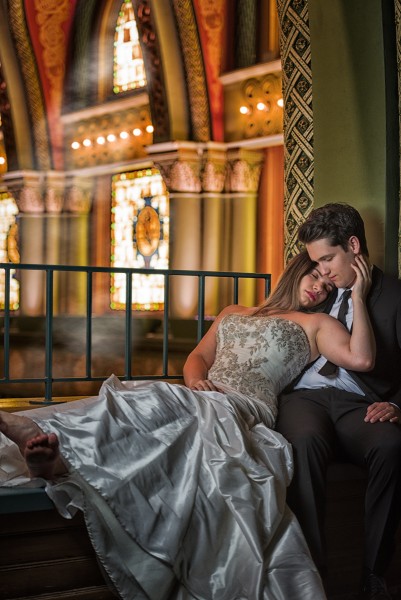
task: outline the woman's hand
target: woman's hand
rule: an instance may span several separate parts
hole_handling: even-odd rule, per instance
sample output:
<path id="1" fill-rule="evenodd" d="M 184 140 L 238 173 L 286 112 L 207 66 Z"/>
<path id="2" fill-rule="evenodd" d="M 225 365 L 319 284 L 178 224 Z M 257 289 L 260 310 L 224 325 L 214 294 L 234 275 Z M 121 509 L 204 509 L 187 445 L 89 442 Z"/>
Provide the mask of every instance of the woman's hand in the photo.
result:
<path id="1" fill-rule="evenodd" d="M 191 389 L 201 391 L 215 391 L 219 392 L 220 391 L 213 383 L 213 382 L 207 379 L 201 379 L 187 386 Z"/>
<path id="2" fill-rule="evenodd" d="M 368 261 L 364 256 L 360 255 L 355 255 L 355 264 L 351 265 L 356 274 L 356 280 L 353 286 L 352 293 L 352 297 L 353 303 L 359 298 L 365 301 L 371 286 L 372 281 L 371 272 L 371 267 Z"/>

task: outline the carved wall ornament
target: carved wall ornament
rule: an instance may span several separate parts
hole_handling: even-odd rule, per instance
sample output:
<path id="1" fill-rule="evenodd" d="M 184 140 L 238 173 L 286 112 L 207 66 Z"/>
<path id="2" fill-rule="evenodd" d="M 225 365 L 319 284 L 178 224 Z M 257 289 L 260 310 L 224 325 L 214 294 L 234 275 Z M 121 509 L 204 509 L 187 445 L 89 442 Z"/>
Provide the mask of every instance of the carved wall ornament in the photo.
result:
<path id="1" fill-rule="evenodd" d="M 282 98 L 282 83 L 280 74 L 269 74 L 264 77 L 259 79 L 253 78 L 248 80 L 243 84 L 241 105 L 248 107 L 248 113 L 243 117 L 244 123 L 244 137 L 251 138 L 275 134 L 283 132 L 283 109 L 278 105 L 278 100 Z"/>

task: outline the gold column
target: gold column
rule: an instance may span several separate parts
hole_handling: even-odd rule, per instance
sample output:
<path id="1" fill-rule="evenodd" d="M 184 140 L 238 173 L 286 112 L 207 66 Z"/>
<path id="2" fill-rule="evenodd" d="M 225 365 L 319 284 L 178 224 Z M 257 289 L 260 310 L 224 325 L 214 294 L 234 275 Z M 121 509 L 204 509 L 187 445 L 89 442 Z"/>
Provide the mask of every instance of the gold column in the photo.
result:
<path id="1" fill-rule="evenodd" d="M 224 257 L 224 234 L 227 227 L 224 192 L 226 173 L 226 154 L 225 145 L 210 143 L 205 145 L 202 155 L 201 181 L 203 190 L 202 199 L 202 270 L 217 271 L 226 270 L 223 263 Z M 207 278 L 205 301 L 205 315 L 217 315 L 225 305 L 221 301 L 221 297 L 226 295 L 221 291 L 227 289 L 227 281 L 215 278 Z"/>
<path id="2" fill-rule="evenodd" d="M 45 208 L 43 191 L 44 175 L 33 171 L 8 172 L 2 177 L 8 189 L 15 199 L 19 210 L 18 225 L 20 256 L 21 263 L 36 264 L 43 264 L 45 259 L 44 250 L 44 220 L 43 215 Z M 22 270 L 20 274 L 20 314 L 28 316 L 44 315 L 45 299 L 45 277 L 42 271 L 28 271 Z"/>
<path id="3" fill-rule="evenodd" d="M 201 269 L 201 200 L 199 196 L 181 193 L 171 193 L 170 198 L 170 269 L 195 270 Z M 196 313 L 198 293 L 198 282 L 196 278 L 182 277 L 175 277 L 171 283 L 171 316 L 186 318 L 193 317 Z"/>
<path id="4" fill-rule="evenodd" d="M 169 192 L 170 202 L 170 269 L 198 270 L 202 268 L 201 263 L 201 182 L 200 178 L 201 168 L 199 147 L 196 143 L 186 142 L 179 142 L 154 145 L 148 149 L 157 167 L 162 174 Z M 197 278 L 181 277 L 175 277 L 171 283 L 171 293 L 170 298 L 171 316 L 175 318 L 190 318 L 195 316 L 198 296 L 198 283 Z"/>
<path id="5" fill-rule="evenodd" d="M 86 266 L 89 262 L 89 212 L 92 204 L 93 186 L 93 180 L 90 178 L 78 178 L 78 177 L 69 182 L 65 202 L 65 209 L 70 214 L 64 215 L 64 223 L 66 231 L 66 238 L 68 242 L 66 254 L 66 264 L 76 266 Z M 68 314 L 84 314 L 86 309 L 86 274 L 83 272 L 66 272 L 66 289 L 64 290 L 67 310 Z"/>
<path id="6" fill-rule="evenodd" d="M 45 263 L 44 248 L 44 220 L 42 215 L 25 213 L 20 215 L 19 220 L 20 246 L 20 251 L 21 263 L 34 264 L 39 264 L 41 265 Z M 43 271 L 31 270 L 22 270 L 20 273 L 20 314 L 26 316 L 39 316 L 44 315 L 45 309 L 45 274 Z"/>
<path id="7" fill-rule="evenodd" d="M 256 269 L 257 206 L 257 195 L 263 155 L 262 151 L 254 151 L 241 149 L 228 150 L 228 166 L 227 187 L 230 192 L 231 214 L 230 270 L 238 272 L 249 272 L 254 273 Z M 239 303 L 248 306 L 256 304 L 255 281 L 250 279 L 241 281 L 239 291 Z"/>

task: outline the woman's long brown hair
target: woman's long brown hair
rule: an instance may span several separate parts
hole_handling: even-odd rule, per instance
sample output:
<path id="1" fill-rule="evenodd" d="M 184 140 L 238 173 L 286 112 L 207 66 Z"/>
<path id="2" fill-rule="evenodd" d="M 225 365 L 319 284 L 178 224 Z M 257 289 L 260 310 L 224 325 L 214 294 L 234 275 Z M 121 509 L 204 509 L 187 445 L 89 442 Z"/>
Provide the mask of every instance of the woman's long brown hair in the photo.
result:
<path id="1" fill-rule="evenodd" d="M 299 296 L 299 286 L 302 278 L 316 267 L 316 263 L 311 260 L 307 252 L 303 251 L 292 259 L 288 264 L 281 276 L 277 284 L 275 289 L 269 297 L 257 308 L 253 314 L 256 315 L 261 313 L 270 314 L 285 312 L 295 311 L 300 309 Z"/>

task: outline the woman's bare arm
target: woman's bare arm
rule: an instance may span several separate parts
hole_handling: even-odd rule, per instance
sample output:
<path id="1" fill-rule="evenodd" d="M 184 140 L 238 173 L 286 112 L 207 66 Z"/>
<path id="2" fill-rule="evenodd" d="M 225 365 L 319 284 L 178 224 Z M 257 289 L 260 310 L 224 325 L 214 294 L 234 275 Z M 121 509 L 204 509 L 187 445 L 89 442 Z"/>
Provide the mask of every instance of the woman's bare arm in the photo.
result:
<path id="1" fill-rule="evenodd" d="M 237 305 L 232 305 L 225 308 L 217 317 L 208 331 L 195 348 L 189 355 L 184 365 L 183 371 L 184 381 L 187 387 L 193 389 L 209 391 L 209 390 L 216 391 L 217 389 L 211 381 L 207 379 L 208 372 L 214 361 L 216 352 L 216 335 L 219 324 L 223 317 L 228 314 L 244 312 L 250 310 Z"/>

